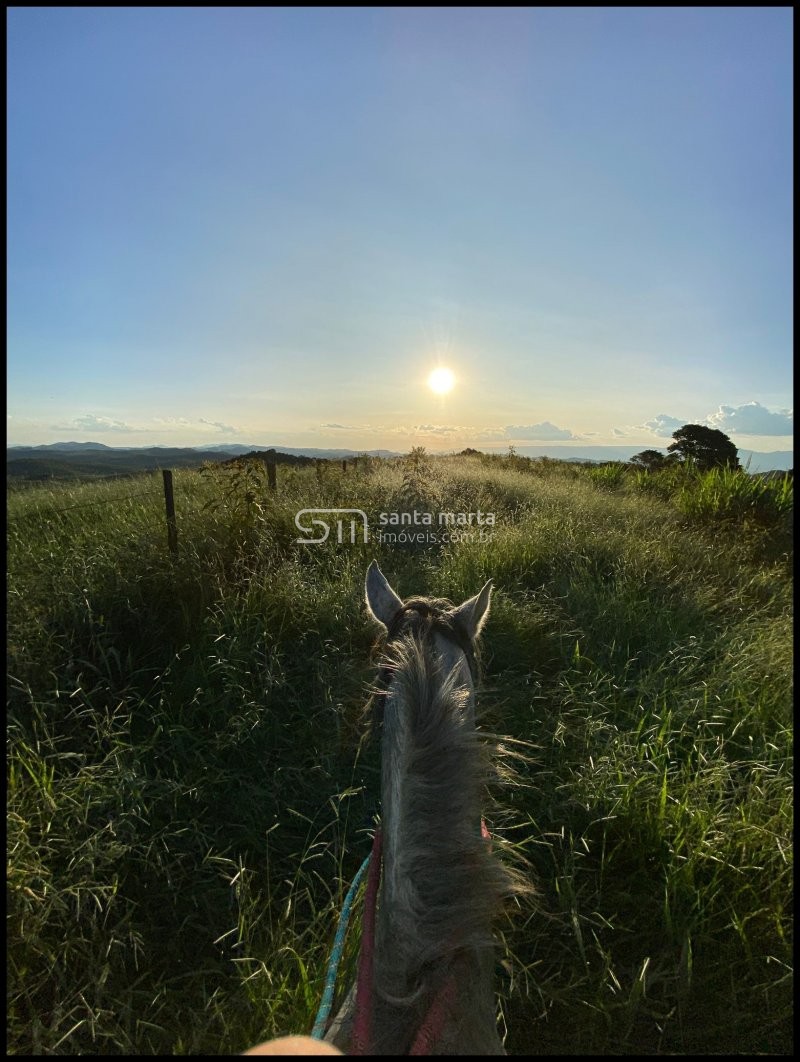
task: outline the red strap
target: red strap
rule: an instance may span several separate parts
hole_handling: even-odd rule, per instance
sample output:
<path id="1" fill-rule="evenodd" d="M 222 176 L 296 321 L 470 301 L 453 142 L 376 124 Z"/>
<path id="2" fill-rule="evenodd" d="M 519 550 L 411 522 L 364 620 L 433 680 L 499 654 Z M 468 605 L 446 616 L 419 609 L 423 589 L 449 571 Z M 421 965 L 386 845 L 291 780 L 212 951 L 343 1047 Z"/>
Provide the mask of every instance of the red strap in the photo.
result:
<path id="1" fill-rule="evenodd" d="M 426 1055 L 431 1053 L 434 1046 L 439 1039 L 449 1010 L 454 1000 L 455 992 L 454 978 L 451 974 L 446 980 L 435 997 L 411 1047 L 409 1051 L 409 1055 Z"/>
<path id="2" fill-rule="evenodd" d="M 434 999 L 426 1017 L 409 1051 L 409 1055 L 421 1055 L 430 1054 L 441 1035 L 448 1013 L 455 996 L 455 981 L 451 974 L 445 981 Z M 491 835 L 482 817 L 481 819 L 481 837 L 491 843 Z"/>

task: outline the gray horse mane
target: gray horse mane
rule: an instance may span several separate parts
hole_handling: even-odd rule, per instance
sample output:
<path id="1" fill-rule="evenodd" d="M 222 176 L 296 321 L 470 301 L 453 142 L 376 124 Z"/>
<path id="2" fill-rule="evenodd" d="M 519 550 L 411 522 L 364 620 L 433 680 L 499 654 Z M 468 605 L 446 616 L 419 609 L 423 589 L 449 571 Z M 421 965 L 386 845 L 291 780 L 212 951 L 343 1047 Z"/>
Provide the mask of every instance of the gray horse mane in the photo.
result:
<path id="1" fill-rule="evenodd" d="M 506 869 L 491 853 L 491 847 L 481 835 L 480 822 L 486 786 L 493 778 L 491 751 L 465 713 L 469 693 L 454 686 L 453 676 L 442 676 L 424 644 L 412 637 L 405 637 L 391 648 L 397 665 L 395 693 L 406 709 L 410 746 L 404 785 L 404 843 L 401 859 L 413 878 L 419 904 L 409 906 L 403 942 L 421 966 L 466 944 L 491 946 L 492 938 L 488 928 L 508 892 L 509 881 Z"/>
<path id="2" fill-rule="evenodd" d="M 498 842 L 481 837 L 481 817 L 489 784 L 496 779 L 497 742 L 476 729 L 472 713 L 467 711 L 471 693 L 457 685 L 454 674 L 444 674 L 431 636 L 437 631 L 452 639 L 454 633 L 450 602 L 417 598 L 406 603 L 398 630 L 390 630 L 383 663 L 391 688 L 393 711 L 386 695 L 373 697 L 377 716 L 382 714 L 384 791 L 388 772 L 401 770 L 390 754 L 402 731 L 403 758 L 399 805 L 393 812 L 400 835 L 394 856 L 401 885 L 389 909 L 379 911 L 375 970 L 376 1010 L 376 1051 L 405 1051 L 443 981 L 451 976 L 457 986 L 458 1003 L 438 1052 L 468 1050 L 483 1054 L 503 1051 L 496 1033 L 492 987 L 494 960 L 493 923 L 509 897 L 531 891 L 524 877 L 498 859 Z"/>
<path id="3" fill-rule="evenodd" d="M 366 736 L 371 737 L 383 721 L 386 688 L 394 673 L 402 670 L 405 663 L 405 655 L 398 651 L 404 642 L 412 641 L 415 645 L 432 647 L 432 634 L 437 631 L 457 642 L 468 641 L 467 636 L 452 614 L 453 604 L 448 599 L 415 597 L 406 602 L 394 628 L 387 637 L 379 637 L 373 647 L 373 656 L 377 658 L 379 669 L 379 683 L 373 686 L 365 711 Z M 472 653 L 477 673 L 480 658 L 478 643 L 472 643 Z M 473 679 L 478 677 L 474 672 Z"/>

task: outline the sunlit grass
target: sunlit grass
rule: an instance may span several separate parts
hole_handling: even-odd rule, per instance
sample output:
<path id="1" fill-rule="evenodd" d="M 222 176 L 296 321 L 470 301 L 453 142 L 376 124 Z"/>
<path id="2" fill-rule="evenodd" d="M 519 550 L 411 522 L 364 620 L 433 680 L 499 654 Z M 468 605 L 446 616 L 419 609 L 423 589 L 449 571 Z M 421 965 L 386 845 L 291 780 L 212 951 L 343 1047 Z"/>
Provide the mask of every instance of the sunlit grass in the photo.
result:
<path id="1" fill-rule="evenodd" d="M 179 553 L 168 553 L 160 477 L 144 476 L 112 483 L 34 487 L 9 497 L 8 1022 L 10 1053 L 232 1053 L 272 1035 L 309 1031 L 344 891 L 364 856 L 379 789 L 374 751 L 357 752 L 357 720 L 371 672 L 372 631 L 361 605 L 364 571 L 374 555 L 401 593 L 423 592 L 463 599 L 493 577 L 496 594 L 485 637 L 481 703 L 488 727 L 537 746 L 517 788 L 507 792 L 510 840 L 531 860 L 540 904 L 504 925 L 503 1019 L 510 1053 L 783 1053 L 791 1050 L 791 588 L 784 486 L 767 521 L 749 518 L 745 486 L 698 479 L 694 503 L 685 481 L 653 494 L 629 471 L 586 469 L 514 458 L 426 459 L 362 463 L 359 471 L 278 468 L 278 493 L 270 494 L 263 474 L 175 472 Z M 377 515 L 410 502 L 451 511 L 493 511 L 498 519 L 492 540 L 408 552 L 374 543 L 299 547 L 294 515 L 300 507 L 352 506 Z"/>

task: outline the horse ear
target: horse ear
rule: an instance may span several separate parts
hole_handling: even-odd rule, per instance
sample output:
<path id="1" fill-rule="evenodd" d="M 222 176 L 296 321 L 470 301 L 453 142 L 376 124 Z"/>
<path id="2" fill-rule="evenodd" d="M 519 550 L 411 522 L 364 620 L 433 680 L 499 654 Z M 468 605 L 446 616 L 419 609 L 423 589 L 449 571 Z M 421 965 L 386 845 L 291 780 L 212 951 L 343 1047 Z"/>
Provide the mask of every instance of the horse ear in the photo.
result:
<path id="1" fill-rule="evenodd" d="M 397 612 L 402 608 L 403 602 L 394 592 L 374 559 L 367 570 L 365 589 L 365 593 L 367 608 L 374 619 L 388 629 Z"/>
<path id="2" fill-rule="evenodd" d="M 454 620 L 461 625 L 471 639 L 475 639 L 480 633 L 488 617 L 492 590 L 492 580 L 488 580 L 479 593 L 466 601 L 454 612 Z"/>

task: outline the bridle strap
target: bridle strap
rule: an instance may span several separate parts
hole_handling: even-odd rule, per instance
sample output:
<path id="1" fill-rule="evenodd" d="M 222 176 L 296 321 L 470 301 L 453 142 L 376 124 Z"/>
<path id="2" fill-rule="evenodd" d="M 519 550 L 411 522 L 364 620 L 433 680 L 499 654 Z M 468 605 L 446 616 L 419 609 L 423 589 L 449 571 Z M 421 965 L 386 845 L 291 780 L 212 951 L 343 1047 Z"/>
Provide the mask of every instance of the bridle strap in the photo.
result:
<path id="1" fill-rule="evenodd" d="M 433 1048 L 440 1037 L 448 1012 L 452 1007 L 456 994 L 454 977 L 450 973 L 437 993 L 421 1026 L 409 1050 L 409 1055 L 426 1055 L 431 1054 Z"/>

